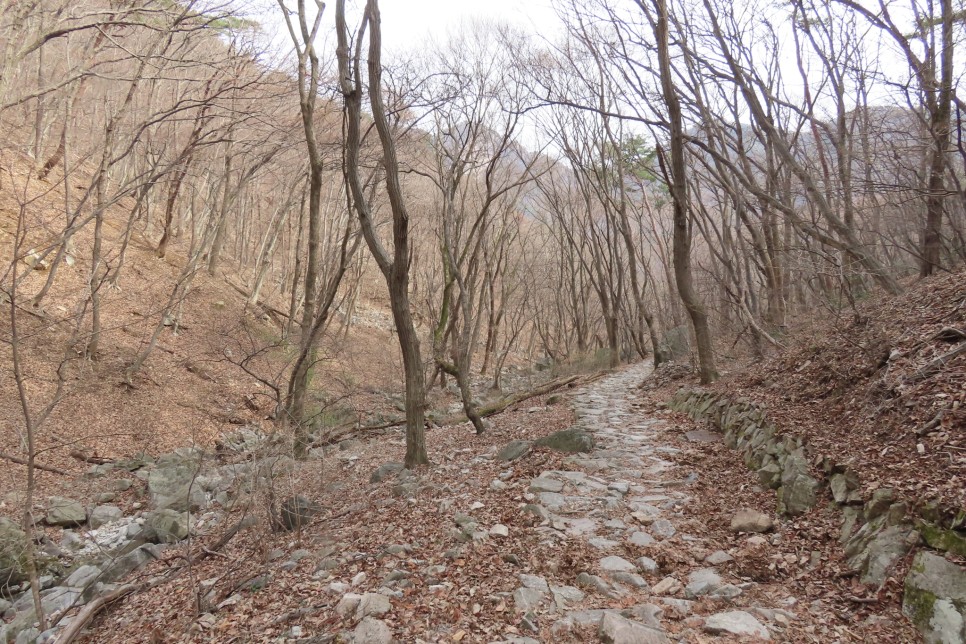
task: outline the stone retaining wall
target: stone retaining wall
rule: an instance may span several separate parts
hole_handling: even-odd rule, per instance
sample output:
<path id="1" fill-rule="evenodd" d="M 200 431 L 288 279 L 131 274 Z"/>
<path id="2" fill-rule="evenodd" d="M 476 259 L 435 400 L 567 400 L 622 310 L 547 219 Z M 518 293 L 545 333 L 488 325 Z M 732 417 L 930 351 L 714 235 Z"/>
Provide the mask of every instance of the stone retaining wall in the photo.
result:
<path id="1" fill-rule="evenodd" d="M 722 432 L 726 446 L 741 452 L 745 464 L 756 473 L 762 486 L 777 490 L 777 512 L 787 516 L 801 515 L 815 506 L 826 490 L 843 516 L 841 540 L 850 566 L 858 572 L 863 583 L 881 585 L 903 557 L 924 543 L 937 551 L 966 557 L 966 536 L 961 530 L 966 522 L 963 512 L 948 525 L 942 523 L 937 513 L 919 510 L 912 512 L 905 503 L 896 501 L 892 489 L 879 488 L 865 499 L 858 475 L 846 466 L 822 455 L 810 454 L 800 437 L 782 433 L 769 419 L 765 409 L 755 403 L 702 389 L 679 389 L 667 406 L 696 420 L 709 422 Z M 922 547 L 904 581 L 903 611 L 917 627 L 928 643 L 957 644 L 966 641 L 966 569 Z"/>

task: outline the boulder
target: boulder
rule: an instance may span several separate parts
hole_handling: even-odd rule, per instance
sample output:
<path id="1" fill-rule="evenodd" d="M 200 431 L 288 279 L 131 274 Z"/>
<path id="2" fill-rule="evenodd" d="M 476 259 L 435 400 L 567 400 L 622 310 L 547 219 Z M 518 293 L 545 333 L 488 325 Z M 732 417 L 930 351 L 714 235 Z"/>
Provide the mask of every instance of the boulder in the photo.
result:
<path id="1" fill-rule="evenodd" d="M 87 513 L 84 507 L 80 502 L 67 498 L 54 496 L 49 498 L 46 520 L 49 525 L 69 527 L 83 525 L 87 520 Z"/>
<path id="2" fill-rule="evenodd" d="M 601 569 L 606 572 L 634 572 L 638 569 L 634 564 L 627 560 L 617 556 L 609 556 L 600 560 L 599 564 Z"/>
<path id="3" fill-rule="evenodd" d="M 152 534 L 160 543 L 175 543 L 187 538 L 190 530 L 189 515 L 172 509 L 161 509 L 150 513 L 145 522 L 145 527 L 153 532 Z"/>
<path id="4" fill-rule="evenodd" d="M 391 476 L 399 473 L 405 469 L 403 463 L 393 462 L 389 462 L 380 466 L 374 470 L 370 477 L 370 483 L 374 484 L 382 482 Z"/>
<path id="5" fill-rule="evenodd" d="M 27 544 L 26 535 L 16 523 L 4 517 L 0 517 L 0 588 L 21 583 L 27 578 L 26 571 L 26 550 Z"/>
<path id="6" fill-rule="evenodd" d="M 196 482 L 201 462 L 197 460 L 178 460 L 173 454 L 162 457 L 164 465 L 160 465 L 148 473 L 148 491 L 151 502 L 156 509 L 169 509 L 181 512 L 199 510 L 207 505 L 207 497 L 201 485 Z"/>
<path id="7" fill-rule="evenodd" d="M 770 531 L 774 527 L 774 523 L 771 517 L 765 514 L 752 509 L 740 509 L 734 516 L 731 521 L 730 529 L 734 532 L 739 532 L 762 533 Z"/>
<path id="8" fill-rule="evenodd" d="M 521 440 L 515 440 L 508 443 L 504 448 L 499 451 L 495 457 L 497 461 L 507 462 L 516 460 L 526 455 L 531 451 L 532 445 L 531 441 Z"/>
<path id="9" fill-rule="evenodd" d="M 317 504 L 300 495 L 296 495 L 287 499 L 282 503 L 279 516 L 280 523 L 283 528 L 290 531 L 300 529 L 306 525 L 315 516 L 321 511 L 321 507 Z"/>
<path id="10" fill-rule="evenodd" d="M 903 612 L 921 632 L 927 644 L 957 644 L 966 641 L 966 569 L 930 552 L 921 551 L 916 556 L 904 583 Z"/>
<path id="11" fill-rule="evenodd" d="M 123 513 L 119 507 L 112 505 L 102 505 L 97 507 L 91 512 L 89 520 L 91 529 L 96 529 L 106 524 L 114 522 L 119 520 L 123 517 Z"/>
<path id="12" fill-rule="evenodd" d="M 570 454 L 577 453 L 586 453 L 592 451 L 594 447 L 594 440 L 591 434 L 576 428 L 571 428 L 559 431 L 536 441 L 535 445 L 548 448 L 557 451 Z"/>

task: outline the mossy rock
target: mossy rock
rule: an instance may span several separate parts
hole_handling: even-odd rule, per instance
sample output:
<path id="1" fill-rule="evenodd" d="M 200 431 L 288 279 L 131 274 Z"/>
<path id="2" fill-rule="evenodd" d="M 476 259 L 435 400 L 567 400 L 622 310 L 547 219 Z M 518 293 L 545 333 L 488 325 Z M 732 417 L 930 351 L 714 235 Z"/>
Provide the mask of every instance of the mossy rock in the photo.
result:
<path id="1" fill-rule="evenodd" d="M 26 573 L 27 562 L 26 557 L 26 535 L 15 522 L 0 516 L 0 588 L 21 583 L 27 578 Z"/>
<path id="2" fill-rule="evenodd" d="M 943 551 L 966 557 L 966 536 L 955 530 L 943 528 L 934 524 L 923 521 L 919 521 L 916 526 L 923 538 L 930 547 Z"/>
<path id="3" fill-rule="evenodd" d="M 930 552 L 922 551 L 917 554 L 904 583 L 903 612 L 921 632 L 927 644 L 955 644 L 966 641 L 966 570 Z"/>
<path id="4" fill-rule="evenodd" d="M 594 440 L 592 435 L 576 428 L 572 428 L 556 432 L 535 442 L 535 446 L 546 447 L 557 451 L 570 454 L 591 452 L 594 447 Z"/>

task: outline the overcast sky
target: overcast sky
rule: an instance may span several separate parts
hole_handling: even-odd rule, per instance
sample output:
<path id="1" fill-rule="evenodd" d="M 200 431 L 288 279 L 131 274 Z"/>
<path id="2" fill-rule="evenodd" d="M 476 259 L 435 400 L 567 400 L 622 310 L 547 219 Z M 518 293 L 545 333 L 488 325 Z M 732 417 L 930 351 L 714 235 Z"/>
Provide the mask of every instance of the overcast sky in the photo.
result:
<path id="1" fill-rule="evenodd" d="M 426 36 L 443 37 L 450 31 L 458 27 L 461 22 L 478 17 L 489 19 L 501 19 L 530 29 L 537 33 L 556 32 L 560 23 L 551 7 L 550 0 L 380 0 L 385 44 L 392 48 L 410 48 L 423 40 Z"/>

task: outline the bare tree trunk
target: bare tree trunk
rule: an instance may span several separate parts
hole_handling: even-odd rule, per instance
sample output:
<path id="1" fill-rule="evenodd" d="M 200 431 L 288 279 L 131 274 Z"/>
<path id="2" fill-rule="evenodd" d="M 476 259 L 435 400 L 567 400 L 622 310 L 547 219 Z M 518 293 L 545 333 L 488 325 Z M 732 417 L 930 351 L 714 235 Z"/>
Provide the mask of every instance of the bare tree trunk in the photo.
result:
<path id="1" fill-rule="evenodd" d="M 653 0 L 657 15 L 655 32 L 662 91 L 668 110 L 670 129 L 671 166 L 669 175 L 665 164 L 665 156 L 662 149 L 660 156 L 673 201 L 673 258 L 675 281 L 679 294 L 690 317 L 695 334 L 698 352 L 700 380 L 705 384 L 715 381 L 718 377 L 708 317 L 703 304 L 694 289 L 691 268 L 691 231 L 685 158 L 683 124 L 680 103 L 675 89 L 669 49 L 668 18 L 666 0 Z"/>

